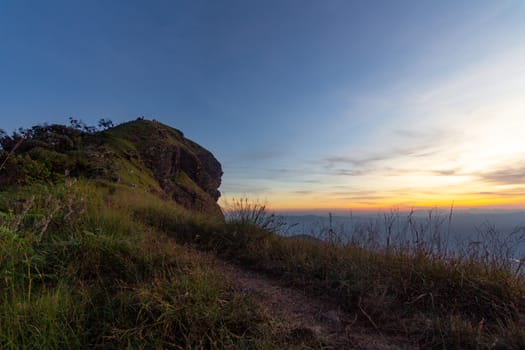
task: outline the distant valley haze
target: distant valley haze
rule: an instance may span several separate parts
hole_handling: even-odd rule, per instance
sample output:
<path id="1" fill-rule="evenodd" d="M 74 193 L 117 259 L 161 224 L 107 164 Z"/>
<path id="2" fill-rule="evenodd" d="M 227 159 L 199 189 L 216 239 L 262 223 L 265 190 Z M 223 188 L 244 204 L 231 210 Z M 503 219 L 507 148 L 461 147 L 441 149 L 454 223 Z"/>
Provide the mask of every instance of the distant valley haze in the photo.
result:
<path id="1" fill-rule="evenodd" d="M 21 1 L 9 0 L 0 2 L 0 128 L 9 131 L 45 122 L 67 124 L 70 116 L 93 126 L 101 117 L 119 123 L 141 116 L 175 127 L 211 151 L 223 165 L 222 206 L 234 198 L 249 198 L 266 202 L 272 210 L 287 213 L 353 213 L 438 208 L 446 212 L 452 205 L 457 213 L 521 213 L 517 216 L 490 216 L 495 221 L 505 218 L 514 224 L 525 223 L 525 24 L 525 2 L 521 0 L 367 1 L 315 1 L 311 0 L 225 1 Z"/>
<path id="2" fill-rule="evenodd" d="M 463 249 L 475 248 L 485 252 L 500 253 L 494 250 L 509 249 L 506 253 L 512 260 L 525 260 L 525 212 L 497 211 L 499 212 L 445 211 L 434 209 L 403 212 L 395 210 L 379 212 L 336 212 L 307 214 L 303 213 L 285 213 L 277 214 L 277 220 L 280 224 L 279 233 L 284 236 L 308 236 L 327 241 L 333 236 L 338 242 L 345 243 L 355 240 L 364 245 L 370 244 L 385 247 L 389 235 L 392 242 L 400 243 L 407 242 L 425 244 L 430 249 L 437 249 L 438 242 L 441 248 L 451 252 L 457 252 Z"/>

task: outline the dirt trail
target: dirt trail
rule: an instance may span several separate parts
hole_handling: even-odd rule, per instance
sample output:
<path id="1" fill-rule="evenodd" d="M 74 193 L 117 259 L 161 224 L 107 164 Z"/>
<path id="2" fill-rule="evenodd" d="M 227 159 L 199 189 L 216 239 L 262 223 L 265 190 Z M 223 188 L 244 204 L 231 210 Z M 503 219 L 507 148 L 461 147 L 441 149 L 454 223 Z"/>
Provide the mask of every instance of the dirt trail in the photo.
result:
<path id="1" fill-rule="evenodd" d="M 297 330 L 299 336 L 307 337 L 308 333 L 320 336 L 327 340 L 330 345 L 327 349 L 350 349 L 379 350 L 410 349 L 414 348 L 401 340 L 385 336 L 372 329 L 358 325 L 356 321 L 357 316 L 343 312 L 338 306 L 330 302 L 309 296 L 297 289 L 288 287 L 262 274 L 246 270 L 230 263 L 223 261 L 217 261 L 218 266 L 223 272 L 226 278 L 232 281 L 240 293 L 249 295 L 266 308 L 277 318 L 283 320 Z"/>

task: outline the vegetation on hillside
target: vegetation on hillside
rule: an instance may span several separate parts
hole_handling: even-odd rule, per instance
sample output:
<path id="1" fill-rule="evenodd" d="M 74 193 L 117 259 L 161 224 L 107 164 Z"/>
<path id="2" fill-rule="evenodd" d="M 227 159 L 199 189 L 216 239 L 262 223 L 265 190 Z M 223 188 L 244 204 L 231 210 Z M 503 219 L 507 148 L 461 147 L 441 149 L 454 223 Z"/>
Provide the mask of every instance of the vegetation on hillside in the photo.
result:
<path id="1" fill-rule="evenodd" d="M 36 129 L 4 146 L 0 161 L 7 159 L 0 178 L 11 175 L 16 181 L 2 182 L 0 197 L 0 348 L 12 349 L 25 348 L 75 349 L 82 348 L 139 348 L 222 349 L 327 348 L 324 339 L 299 339 L 293 330 L 276 320 L 250 298 L 237 292 L 213 264 L 216 255 L 247 268 L 265 273 L 310 293 L 332 299 L 361 322 L 381 333 L 404 335 L 410 343 L 421 348 L 495 348 L 516 349 L 525 348 L 525 279 L 497 260 L 474 254 L 452 257 L 437 254 L 421 245 L 392 244 L 387 247 L 368 246 L 358 241 L 339 243 L 285 238 L 274 233 L 280 224 L 262 207 L 244 200 L 238 202 L 231 220 L 187 210 L 165 196 L 150 170 L 142 166 L 125 135 L 98 133 L 96 144 L 88 140 L 91 134 L 75 128 L 50 126 Z M 111 158 L 79 156 L 94 150 L 111 152 Z M 127 125 L 132 128 L 151 124 Z M 183 174 L 180 181 L 191 181 Z M 116 173 L 121 181 L 113 181 Z"/>
<path id="2" fill-rule="evenodd" d="M 304 239 L 292 239 L 280 236 L 260 226 L 277 225 L 279 221 L 259 204 L 240 200 L 234 207 L 243 211 L 233 214 L 234 220 L 218 226 L 200 225 L 198 239 L 191 235 L 170 212 L 157 212 L 154 217 L 145 212 L 140 214 L 144 221 L 156 226 L 181 242 L 197 240 L 200 247 L 214 251 L 246 267 L 272 275 L 315 295 L 329 296 L 350 313 L 355 313 L 360 320 L 380 332 L 397 335 L 403 334 L 420 348 L 483 348 L 520 349 L 525 347 L 525 278 L 510 268 L 505 259 L 487 255 L 473 249 L 469 254 L 454 257 L 436 254 L 421 240 L 416 244 L 393 242 L 388 248 L 353 240 L 343 244 Z"/>
<path id="3" fill-rule="evenodd" d="M 183 208 L 152 195 L 139 194 L 123 186 L 101 182 L 79 181 L 73 184 L 34 185 L 13 191 L 3 192 L 0 197 L 0 283 L 2 294 L 0 301 L 0 349 L 13 349 L 145 348 L 216 349 L 268 349 L 288 347 L 291 330 L 276 322 L 247 296 L 239 294 L 215 267 L 213 255 L 197 252 L 191 246 L 178 244 L 161 231 L 142 222 L 141 215 L 147 211 L 149 217 L 169 211 L 195 235 L 208 220 L 220 223 L 191 213 Z M 315 348 L 323 344 L 302 344 L 297 340 L 296 348 Z"/>
<path id="4" fill-rule="evenodd" d="M 222 215 L 219 207 L 216 202 L 220 195 L 219 189 L 222 173 L 221 165 L 210 152 L 187 138 L 178 130 L 154 121 L 140 119 L 114 126 L 111 121 L 101 119 L 98 129 L 71 118 L 71 126 L 57 125 L 39 125 L 26 129 L 20 129 L 10 135 L 0 129 L 0 152 L 2 171 L 0 179 L 0 190 L 15 186 L 21 186 L 37 183 L 55 184 L 67 178 L 76 178 L 80 177 L 95 180 L 107 180 L 140 190 L 154 193 L 173 200 L 191 210 L 214 215 Z"/>

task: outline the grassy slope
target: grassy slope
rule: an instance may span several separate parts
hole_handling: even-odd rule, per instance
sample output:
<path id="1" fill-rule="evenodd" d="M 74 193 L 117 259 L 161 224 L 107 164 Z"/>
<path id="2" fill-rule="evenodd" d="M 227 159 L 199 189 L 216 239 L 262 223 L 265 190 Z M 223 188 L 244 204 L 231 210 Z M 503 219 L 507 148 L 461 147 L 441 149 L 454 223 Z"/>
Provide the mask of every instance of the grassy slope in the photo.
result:
<path id="1" fill-rule="evenodd" d="M 23 191 L 4 192 L 0 197 L 0 243 L 1 255 L 0 266 L 2 298 L 0 305 L 0 348 L 37 348 L 44 344 L 49 348 L 121 348 L 168 347 L 176 345 L 182 348 L 306 348 L 307 344 L 289 344 L 290 336 L 249 299 L 235 294 L 219 272 L 210 267 L 209 256 L 197 253 L 187 245 L 215 252 L 242 265 L 284 278 L 291 284 L 316 293 L 328 295 L 350 312 L 357 312 L 363 320 L 379 331 L 405 335 L 424 348 L 491 348 L 495 344 L 502 348 L 524 348 L 525 342 L 523 280 L 503 270 L 465 261 L 442 261 L 423 254 L 410 255 L 402 252 L 377 252 L 354 246 L 343 247 L 316 242 L 286 239 L 246 222 L 225 223 L 219 219 L 196 215 L 150 194 L 117 184 L 81 181 L 72 185 L 32 186 Z"/>
<path id="2" fill-rule="evenodd" d="M 176 129 L 154 122 L 146 120 L 142 120 L 125 123 L 97 135 L 98 141 L 114 150 L 119 159 L 124 161 L 118 172 L 125 183 L 129 183 L 152 186 L 154 188 L 159 186 L 154 179 L 151 170 L 144 167 L 139 157 L 139 150 L 147 148 L 156 145 L 175 145 L 186 150 L 190 153 L 197 153 L 203 151 L 203 148 L 189 140 L 184 140 L 183 133 Z M 180 178 L 184 181 L 176 182 L 182 185 L 191 188 L 196 188 L 203 192 L 185 173 L 182 173 Z M 129 169 L 133 170 L 136 178 L 144 179 L 143 181 L 133 182 L 133 178 L 128 180 Z M 158 137 L 160 132 L 163 137 Z M 125 159 L 131 159 L 131 161 Z"/>
<path id="3" fill-rule="evenodd" d="M 0 150 L 0 158 L 9 160 L 2 171 L 2 176 L 10 181 L 0 181 L 0 188 L 5 188 L 15 184 L 26 185 L 37 182 L 54 183 L 64 180 L 64 172 L 69 172 L 74 176 L 108 180 L 138 190 L 162 194 L 163 192 L 152 171 L 146 165 L 141 155 L 150 147 L 155 146 L 159 149 L 170 145 L 174 145 L 190 154 L 197 155 L 208 152 L 197 144 L 184 138 L 183 134 L 178 130 L 156 122 L 145 120 L 136 120 L 122 124 L 110 129 L 89 134 L 78 130 L 59 125 L 43 126 L 36 126 L 31 129 L 31 137 L 23 142 L 15 153 L 8 157 L 8 152 Z M 188 175 L 182 172 L 173 179 L 177 185 L 194 192 L 202 198 L 209 197 Z"/>
<path id="4" fill-rule="evenodd" d="M 93 348 L 161 348 L 206 349 L 211 348 L 270 349 L 283 347 L 289 337 L 286 329 L 275 322 L 246 296 L 237 295 L 220 273 L 209 264 L 213 258 L 176 243 L 157 229 L 143 224 L 138 213 L 153 214 L 169 211 L 180 223 L 186 222 L 186 230 L 196 233 L 206 220 L 154 196 L 112 185 L 101 186 L 91 182 L 82 182 L 67 186 L 32 186 L 24 191 L 1 193 L 0 202 L 3 214 L 0 218 L 0 286 L 2 293 L 0 304 L 0 349 L 36 348 L 64 349 Z M 300 341 L 291 347 L 306 348 Z"/>
<path id="5" fill-rule="evenodd" d="M 378 331 L 397 335 L 402 334 L 422 348 L 487 348 L 520 349 L 525 348 L 525 279 L 511 273 L 505 265 L 491 264 L 485 260 L 474 257 L 453 260 L 441 258 L 425 251 L 389 250 L 377 250 L 367 249 L 355 244 L 344 246 L 306 240 L 292 240 L 281 237 L 248 222 L 238 221 L 221 225 L 199 224 L 198 237 L 192 234 L 169 209 L 165 211 L 148 212 L 138 211 L 143 220 L 174 237 L 180 242 L 196 242 L 203 249 L 210 249 L 242 265 L 280 278 L 313 294 L 327 296 L 338 302 L 347 312 L 358 313 L 362 320 Z"/>
<path id="6" fill-rule="evenodd" d="M 183 348 L 306 348 L 308 344 L 292 344 L 290 336 L 250 300 L 236 294 L 219 272 L 210 267 L 210 257 L 188 249 L 187 245 L 217 253 L 247 267 L 266 272 L 316 294 L 325 294 L 381 332 L 404 334 L 423 348 L 525 348 L 525 280 L 511 274 L 504 266 L 492 265 L 476 259 L 444 260 L 421 251 L 382 251 L 366 249 L 357 245 L 339 246 L 319 242 L 287 240 L 248 222 L 239 221 L 230 223 L 188 212 L 173 202 L 162 200 L 153 194 L 160 190 L 150 171 L 143 167 L 137 149 L 152 141 L 145 131 L 149 122 L 127 124 L 101 134 L 81 152 L 104 151 L 108 156 L 97 158 L 92 166 L 110 170 L 109 175 L 117 175 L 121 181 L 96 180 L 40 185 L 36 184 L 0 193 L 0 348 L 152 348 L 178 347 Z M 185 174 L 178 174 L 178 181 L 192 187 Z M 172 142 L 178 142 L 176 130 L 170 130 Z"/>

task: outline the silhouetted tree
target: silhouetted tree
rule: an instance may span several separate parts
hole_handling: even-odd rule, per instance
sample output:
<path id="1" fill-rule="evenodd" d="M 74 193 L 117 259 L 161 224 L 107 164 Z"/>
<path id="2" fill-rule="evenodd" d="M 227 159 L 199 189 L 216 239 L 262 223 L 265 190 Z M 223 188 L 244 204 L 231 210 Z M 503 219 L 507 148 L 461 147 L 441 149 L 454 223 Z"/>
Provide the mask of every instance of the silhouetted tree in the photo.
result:
<path id="1" fill-rule="evenodd" d="M 0 149 L 4 149 L 4 140 L 9 137 L 8 136 L 6 132 L 2 129 L 0 129 Z"/>
<path id="2" fill-rule="evenodd" d="M 81 129 L 85 132 L 88 133 L 95 133 L 97 130 L 98 129 L 94 126 L 90 126 L 84 125 L 85 126 Z"/>
<path id="3" fill-rule="evenodd" d="M 113 127 L 114 126 L 113 122 L 109 119 L 105 119 L 103 118 L 98 121 L 98 125 L 100 129 L 105 130 Z"/>
<path id="4" fill-rule="evenodd" d="M 97 131 L 97 128 L 94 126 L 89 126 L 82 121 L 83 120 L 76 119 L 72 117 L 69 117 L 70 122 L 70 126 L 75 129 L 78 130 L 82 131 L 86 133 L 93 133 Z"/>
<path id="5" fill-rule="evenodd" d="M 11 152 L 13 149 L 18 143 L 22 138 L 27 138 L 29 135 L 29 130 L 24 129 L 20 128 L 18 132 L 14 131 L 11 136 L 10 136 L 2 130 L 2 133 L 0 137 L 0 145 L 2 149 L 6 151 Z"/>
<path id="6" fill-rule="evenodd" d="M 78 120 L 72 117 L 69 117 L 70 125 L 73 128 L 78 130 L 82 130 L 85 125 L 81 120 Z"/>

